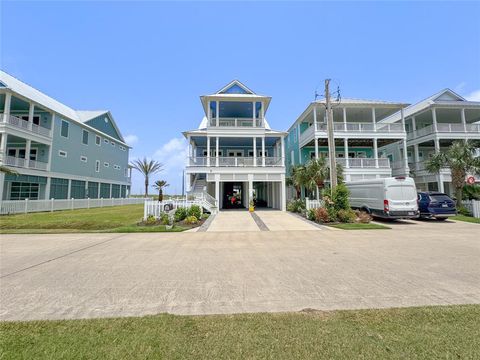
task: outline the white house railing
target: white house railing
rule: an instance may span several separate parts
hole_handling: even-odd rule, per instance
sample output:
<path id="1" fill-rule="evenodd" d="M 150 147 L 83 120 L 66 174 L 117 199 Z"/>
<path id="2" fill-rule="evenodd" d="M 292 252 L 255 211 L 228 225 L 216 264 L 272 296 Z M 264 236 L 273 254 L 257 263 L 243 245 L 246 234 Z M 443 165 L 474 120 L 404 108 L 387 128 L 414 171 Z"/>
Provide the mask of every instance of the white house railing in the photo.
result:
<path id="1" fill-rule="evenodd" d="M 378 168 L 390 168 L 390 162 L 388 158 L 376 158 L 378 159 L 372 158 L 336 158 L 336 163 L 341 165 L 345 168 L 377 168 L 377 161 L 378 163 Z M 326 158 L 327 164 L 328 162 L 328 158 Z"/>
<path id="2" fill-rule="evenodd" d="M 39 170 L 47 170 L 48 164 L 49 163 L 33 160 L 29 160 L 22 158 L 10 156 L 0 157 L 0 161 L 2 161 L 5 165 L 9 166 L 27 168 Z"/>
<path id="3" fill-rule="evenodd" d="M 85 208 L 104 207 L 137 204 L 141 204 L 147 200 L 143 198 L 128 198 L 88 199 L 75 199 L 60 199 L 38 200 L 4 200 L 0 201 L 0 215 L 37 212 L 43 212 L 63 210 L 71 210 Z"/>
<path id="4" fill-rule="evenodd" d="M 256 166 L 260 167 L 263 166 L 263 157 L 256 157 L 256 162 L 254 157 L 218 157 L 218 167 L 249 167 Z M 207 157 L 189 157 L 189 166 L 204 166 L 217 167 L 217 157 L 210 157 L 209 162 Z M 265 157 L 265 166 L 272 167 L 276 167 L 283 166 L 283 159 L 280 157 Z"/>
<path id="5" fill-rule="evenodd" d="M 465 124 L 465 126 L 461 123 L 437 123 L 437 128 L 436 132 L 439 133 L 480 133 L 480 124 Z M 435 133 L 434 125 L 428 125 L 424 127 L 411 132 L 407 133 L 407 138 L 412 139 Z"/>
<path id="6" fill-rule="evenodd" d="M 462 203 L 463 206 L 471 213 L 473 217 L 478 218 L 480 218 L 480 200 L 463 200 Z"/>
<path id="7" fill-rule="evenodd" d="M 218 126 L 221 127 L 262 127 L 263 123 L 262 119 L 246 118 L 221 117 L 219 117 L 218 122 Z M 210 127 L 213 127 L 217 126 L 217 119 L 214 117 L 212 117 L 209 124 Z"/>
<path id="8" fill-rule="evenodd" d="M 306 211 L 308 212 L 309 210 L 324 207 L 324 201 L 320 199 L 321 200 L 312 200 L 307 197 L 308 198 L 305 198 Z"/>
<path id="9" fill-rule="evenodd" d="M 25 130 L 47 137 L 52 137 L 50 129 L 34 124 L 31 122 L 22 119 L 12 115 L 0 114 L 0 123 L 8 124 L 17 128 Z"/>

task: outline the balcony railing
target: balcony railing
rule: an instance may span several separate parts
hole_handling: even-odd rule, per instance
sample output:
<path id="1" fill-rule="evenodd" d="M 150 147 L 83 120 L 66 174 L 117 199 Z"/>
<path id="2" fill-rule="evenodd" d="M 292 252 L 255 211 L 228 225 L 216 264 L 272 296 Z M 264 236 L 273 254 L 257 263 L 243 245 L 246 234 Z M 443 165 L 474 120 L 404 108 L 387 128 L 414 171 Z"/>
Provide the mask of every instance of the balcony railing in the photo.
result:
<path id="1" fill-rule="evenodd" d="M 255 127 L 263 127 L 263 123 L 262 119 L 244 118 L 236 118 L 224 117 L 220 117 L 219 119 L 218 126 L 221 127 Z M 216 125 L 216 118 L 212 117 L 209 124 L 210 127 L 215 127 Z"/>
<path id="2" fill-rule="evenodd" d="M 14 116 L 12 115 L 0 114 L 0 124 L 2 123 L 10 125 L 17 128 L 37 134 L 47 137 L 51 137 L 51 130 L 47 128 L 34 124 L 33 123 Z"/>
<path id="3" fill-rule="evenodd" d="M 264 157 L 266 158 L 258 157 L 257 158 L 251 157 L 218 157 L 218 167 L 251 167 L 255 166 L 262 167 L 263 165 L 263 159 L 265 162 L 265 166 L 270 167 L 274 167 L 283 166 L 283 161 L 281 157 Z M 217 167 L 217 157 L 210 157 L 209 162 L 207 157 L 189 157 L 189 166 L 196 167 L 206 167 L 204 166 Z"/>
<path id="4" fill-rule="evenodd" d="M 345 168 L 360 168 L 364 169 L 373 168 L 377 168 L 377 161 L 378 163 L 378 168 L 390 168 L 390 163 L 388 158 L 377 158 L 379 159 L 371 158 L 336 158 L 336 163 L 341 165 Z M 328 164 L 328 157 L 327 159 L 326 158 Z"/>
<path id="5" fill-rule="evenodd" d="M 29 160 L 22 158 L 10 156 L 5 156 L 7 157 L 0 158 L 0 160 L 2 160 L 5 165 L 10 166 L 17 167 L 34 169 L 39 170 L 47 170 L 48 164 L 45 162 L 38 161 L 34 160 Z"/>
<path id="6" fill-rule="evenodd" d="M 464 125 L 460 123 L 437 123 L 437 133 L 480 133 L 480 124 L 468 124 Z M 412 139 L 428 135 L 435 133 L 434 125 L 429 125 L 411 132 L 407 133 L 407 139 Z"/>
<path id="7" fill-rule="evenodd" d="M 334 122 L 333 124 L 335 133 L 336 132 L 387 132 L 392 133 L 403 132 L 403 127 L 401 123 L 384 124 L 380 123 L 374 124 L 370 122 L 366 123 L 362 122 L 349 122 L 345 123 L 341 122 Z M 317 131 L 327 132 L 327 123 L 317 123 Z"/>

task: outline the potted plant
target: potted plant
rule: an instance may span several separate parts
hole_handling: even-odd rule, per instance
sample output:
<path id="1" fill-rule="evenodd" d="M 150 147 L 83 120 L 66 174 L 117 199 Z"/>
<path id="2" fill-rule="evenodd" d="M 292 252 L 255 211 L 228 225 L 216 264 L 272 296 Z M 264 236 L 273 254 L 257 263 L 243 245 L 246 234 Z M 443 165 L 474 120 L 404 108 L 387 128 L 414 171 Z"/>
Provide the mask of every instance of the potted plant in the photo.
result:
<path id="1" fill-rule="evenodd" d="M 255 207 L 254 202 L 254 201 L 252 198 L 249 202 L 249 212 L 254 212 Z"/>

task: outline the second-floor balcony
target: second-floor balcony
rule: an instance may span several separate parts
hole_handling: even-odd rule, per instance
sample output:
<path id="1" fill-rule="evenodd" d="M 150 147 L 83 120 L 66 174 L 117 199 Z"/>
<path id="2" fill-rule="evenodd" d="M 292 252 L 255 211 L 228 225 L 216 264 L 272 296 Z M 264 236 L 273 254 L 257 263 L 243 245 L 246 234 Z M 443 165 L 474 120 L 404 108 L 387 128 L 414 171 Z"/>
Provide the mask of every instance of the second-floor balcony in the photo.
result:
<path id="1" fill-rule="evenodd" d="M 21 168 L 26 168 L 45 171 L 48 169 L 48 163 L 40 161 L 34 160 L 28 160 L 24 158 L 10 156 L 6 156 L 0 155 L 0 161 L 4 164 L 2 165 Z"/>
<path id="2" fill-rule="evenodd" d="M 31 122 L 12 115 L 0 114 L 0 125 L 5 124 L 24 131 L 40 135 L 46 137 L 51 138 L 52 136 L 51 130 L 45 127 L 35 124 Z"/>
<path id="3" fill-rule="evenodd" d="M 339 164 L 344 168 L 357 168 L 361 169 L 382 168 L 390 168 L 390 163 L 388 158 L 336 158 L 336 163 Z M 327 162 L 328 164 L 328 157 Z"/>
<path id="4" fill-rule="evenodd" d="M 452 123 L 437 123 L 436 130 L 433 125 L 429 125 L 411 132 L 407 133 L 407 139 L 413 139 L 437 133 L 446 134 L 463 133 L 467 133 L 480 134 L 480 124 L 472 124 Z"/>
<path id="5" fill-rule="evenodd" d="M 239 117 L 241 118 L 227 117 L 219 117 L 217 126 L 217 118 L 212 118 L 209 123 L 209 127 L 223 127 L 240 128 L 244 128 L 263 127 L 264 123 L 261 119 L 247 118 Z"/>
<path id="6" fill-rule="evenodd" d="M 189 158 L 188 166 L 193 167 L 280 167 L 284 166 L 283 163 L 283 159 L 280 157 L 236 157 L 193 157 Z"/>

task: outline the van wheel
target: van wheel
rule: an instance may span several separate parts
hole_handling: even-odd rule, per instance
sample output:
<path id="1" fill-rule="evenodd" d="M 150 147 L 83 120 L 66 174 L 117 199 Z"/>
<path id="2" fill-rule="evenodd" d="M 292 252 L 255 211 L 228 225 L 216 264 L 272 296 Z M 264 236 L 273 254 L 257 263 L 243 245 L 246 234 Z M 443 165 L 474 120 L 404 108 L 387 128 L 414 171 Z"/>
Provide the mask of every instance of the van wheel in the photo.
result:
<path id="1" fill-rule="evenodd" d="M 371 215 L 371 212 L 369 208 L 367 207 L 362 207 L 360 210 L 367 213 L 367 214 Z"/>

